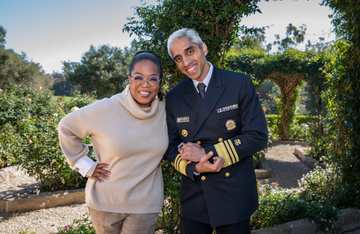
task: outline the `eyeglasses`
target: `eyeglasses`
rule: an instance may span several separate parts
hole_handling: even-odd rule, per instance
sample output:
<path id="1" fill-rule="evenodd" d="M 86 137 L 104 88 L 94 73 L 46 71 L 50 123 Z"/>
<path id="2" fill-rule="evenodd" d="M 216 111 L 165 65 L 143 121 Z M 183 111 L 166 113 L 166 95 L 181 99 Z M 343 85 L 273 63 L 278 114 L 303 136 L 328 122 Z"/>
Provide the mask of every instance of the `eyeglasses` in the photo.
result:
<path id="1" fill-rule="evenodd" d="M 133 77 L 128 76 L 130 77 L 129 78 L 133 80 L 134 84 L 138 86 L 142 85 L 147 81 L 150 86 L 154 86 L 153 87 L 158 85 L 159 83 L 159 78 L 155 75 L 151 75 L 147 80 L 141 75 L 138 74 Z"/>

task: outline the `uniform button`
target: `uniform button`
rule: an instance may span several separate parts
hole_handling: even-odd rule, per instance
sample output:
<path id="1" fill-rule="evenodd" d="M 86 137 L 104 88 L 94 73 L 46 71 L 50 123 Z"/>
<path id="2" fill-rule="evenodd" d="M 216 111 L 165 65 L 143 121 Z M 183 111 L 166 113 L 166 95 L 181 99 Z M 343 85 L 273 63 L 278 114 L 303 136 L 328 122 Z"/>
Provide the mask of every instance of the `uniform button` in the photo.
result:
<path id="1" fill-rule="evenodd" d="M 205 176 L 202 176 L 201 179 L 202 180 L 204 181 L 206 178 Z"/>
<path id="2" fill-rule="evenodd" d="M 228 173 L 225 173 L 225 176 L 228 177 L 230 176 L 230 173 L 226 172 Z"/>
<path id="3" fill-rule="evenodd" d="M 223 140 L 224 139 L 220 138 L 219 137 L 218 142 L 222 142 Z"/>
<path id="4" fill-rule="evenodd" d="M 201 141 L 197 141 L 197 144 L 200 145 L 201 145 Z"/>

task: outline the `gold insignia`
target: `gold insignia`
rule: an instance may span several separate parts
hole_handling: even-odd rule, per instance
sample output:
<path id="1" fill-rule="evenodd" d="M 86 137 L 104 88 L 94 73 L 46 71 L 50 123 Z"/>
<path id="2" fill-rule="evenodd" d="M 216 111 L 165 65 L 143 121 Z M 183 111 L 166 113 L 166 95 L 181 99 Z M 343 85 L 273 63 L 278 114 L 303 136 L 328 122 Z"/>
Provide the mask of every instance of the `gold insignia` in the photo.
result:
<path id="1" fill-rule="evenodd" d="M 180 123 L 189 122 L 189 117 L 187 116 L 185 117 L 178 117 L 177 119 L 177 123 Z"/>
<path id="2" fill-rule="evenodd" d="M 222 142 L 223 140 L 224 139 L 220 138 L 219 137 L 218 142 Z"/>
<path id="3" fill-rule="evenodd" d="M 225 173 L 225 176 L 228 177 L 230 176 L 230 173 L 226 172 L 228 173 Z"/>
<path id="4" fill-rule="evenodd" d="M 201 141 L 197 141 L 197 144 L 200 145 L 201 145 Z"/>
<path id="5" fill-rule="evenodd" d="M 181 133 L 182 133 L 182 136 L 187 137 L 188 135 L 188 134 L 187 130 L 183 129 Z"/>
<path id="6" fill-rule="evenodd" d="M 225 126 L 226 125 L 227 130 L 231 130 L 237 127 L 236 126 L 236 125 L 234 120 L 230 119 L 226 122 Z"/>
<path id="7" fill-rule="evenodd" d="M 235 139 L 234 142 L 236 146 L 241 145 L 241 143 L 240 139 Z"/>
<path id="8" fill-rule="evenodd" d="M 201 179 L 202 180 L 204 181 L 206 178 L 205 176 L 202 176 Z"/>

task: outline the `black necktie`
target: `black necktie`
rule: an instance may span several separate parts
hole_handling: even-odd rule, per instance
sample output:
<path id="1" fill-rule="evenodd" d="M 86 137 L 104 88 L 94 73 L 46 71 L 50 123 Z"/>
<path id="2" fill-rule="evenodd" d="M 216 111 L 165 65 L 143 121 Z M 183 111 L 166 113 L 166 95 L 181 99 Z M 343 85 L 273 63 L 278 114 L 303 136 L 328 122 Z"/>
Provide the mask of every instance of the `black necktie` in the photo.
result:
<path id="1" fill-rule="evenodd" d="M 204 99 L 205 93 L 205 89 L 206 85 L 203 83 L 198 83 L 197 87 L 199 91 L 199 93 L 201 97 L 202 101 Z"/>

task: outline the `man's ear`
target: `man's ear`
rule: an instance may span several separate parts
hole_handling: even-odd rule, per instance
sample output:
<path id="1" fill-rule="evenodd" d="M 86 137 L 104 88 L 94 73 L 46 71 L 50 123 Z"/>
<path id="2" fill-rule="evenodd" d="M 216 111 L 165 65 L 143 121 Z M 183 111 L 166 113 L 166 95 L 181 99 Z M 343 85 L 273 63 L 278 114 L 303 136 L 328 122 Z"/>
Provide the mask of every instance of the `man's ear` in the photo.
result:
<path id="1" fill-rule="evenodd" d="M 203 42 L 202 47 L 203 52 L 205 56 L 207 55 L 208 51 L 207 46 L 205 42 Z"/>

